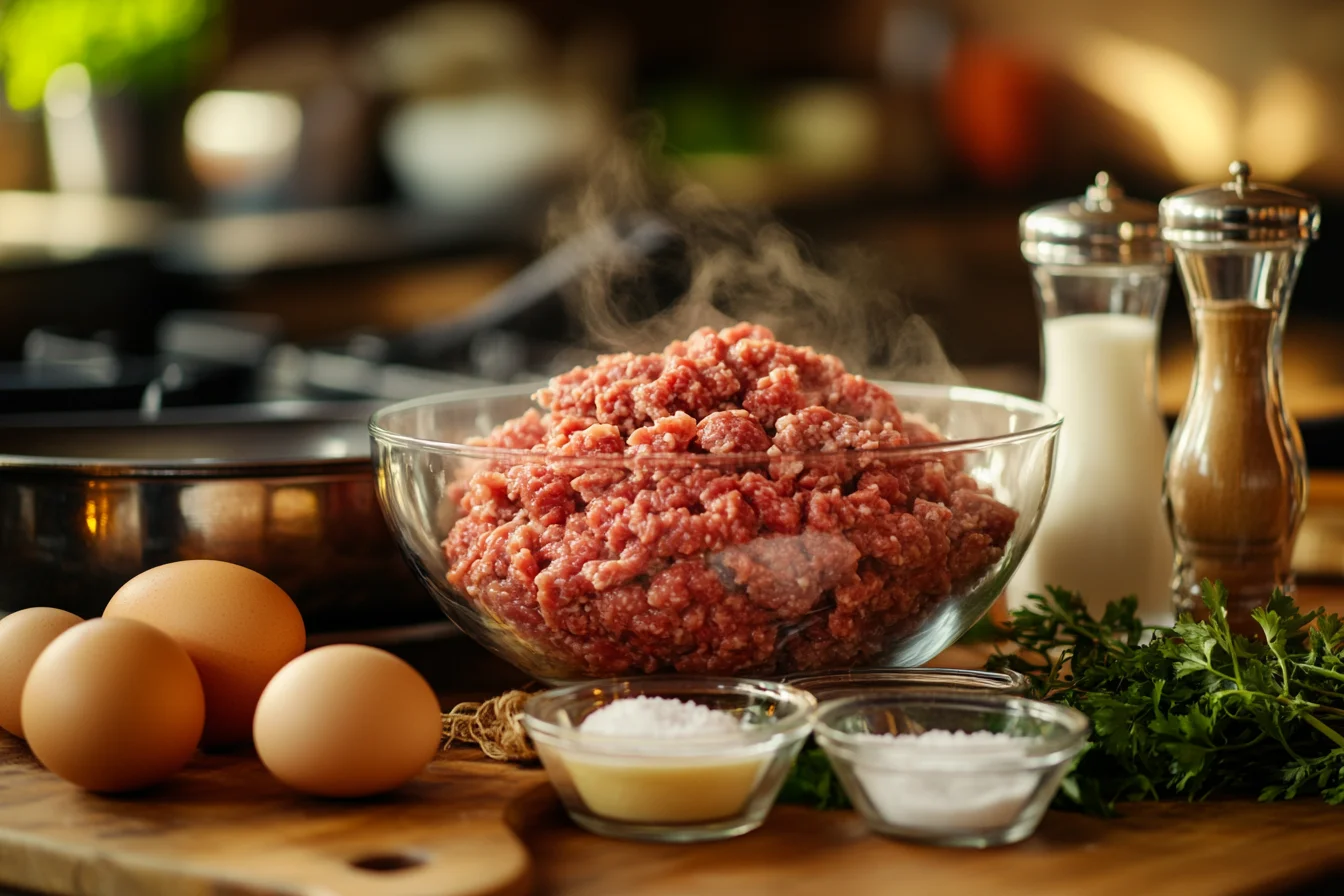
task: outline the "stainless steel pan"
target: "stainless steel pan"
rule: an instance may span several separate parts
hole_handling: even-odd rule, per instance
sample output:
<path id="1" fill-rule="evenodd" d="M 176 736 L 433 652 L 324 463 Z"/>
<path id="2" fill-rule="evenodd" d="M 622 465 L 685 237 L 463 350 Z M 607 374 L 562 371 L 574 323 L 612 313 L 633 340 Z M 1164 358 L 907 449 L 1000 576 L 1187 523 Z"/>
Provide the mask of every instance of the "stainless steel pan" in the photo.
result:
<path id="1" fill-rule="evenodd" d="M 440 612 L 411 575 L 385 525 L 376 499 L 366 426 L 370 403 L 286 403 L 166 411 L 153 423 L 123 412 L 48 414 L 0 421 L 0 614 L 35 605 L 58 606 L 86 617 L 99 614 L 118 587 L 141 570 L 174 560 L 198 558 L 229 560 L 252 568 L 275 580 L 296 600 L 311 632 L 384 628 L 442 619 Z"/>

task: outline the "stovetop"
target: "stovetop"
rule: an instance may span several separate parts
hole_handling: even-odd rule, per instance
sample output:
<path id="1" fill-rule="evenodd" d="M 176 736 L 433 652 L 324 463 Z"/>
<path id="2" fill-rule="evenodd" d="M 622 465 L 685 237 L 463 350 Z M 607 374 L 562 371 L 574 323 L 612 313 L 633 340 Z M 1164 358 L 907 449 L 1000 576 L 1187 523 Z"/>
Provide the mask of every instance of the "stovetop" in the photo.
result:
<path id="1" fill-rule="evenodd" d="M 53 329 L 35 329 L 26 335 L 21 360 L 0 362 L 0 414 L 100 410 L 137 410 L 150 417 L 163 408 L 294 400 L 400 400 L 441 392 L 507 383 L 538 381 L 590 357 L 566 345 L 512 329 L 484 328 L 433 364 L 409 363 L 398 357 L 387 338 L 360 332 L 335 345 L 300 345 L 286 340 L 279 319 L 264 315 L 182 310 L 166 316 L 156 331 L 154 354 L 129 353 L 118 350 L 119 334 L 110 332 L 91 337 L 74 337 Z"/>
<path id="2" fill-rule="evenodd" d="M 551 248 L 465 312 L 402 332 L 352 332 L 333 344 L 307 345 L 290 342 L 278 315 L 177 309 L 159 318 L 151 342 L 140 323 L 93 334 L 41 326 L 26 333 L 19 360 L 0 360 L 0 414 L 80 410 L 139 409 L 148 417 L 162 408 L 293 399 L 401 400 L 436 393 L 505 383 L 535 381 L 590 360 L 593 354 L 573 348 L 581 329 L 561 298 L 565 289 L 593 265 L 669 256 L 675 283 L 682 274 L 675 231 L 657 217 L 635 216 L 579 233 Z M 122 346 L 152 346 L 136 354 Z"/>

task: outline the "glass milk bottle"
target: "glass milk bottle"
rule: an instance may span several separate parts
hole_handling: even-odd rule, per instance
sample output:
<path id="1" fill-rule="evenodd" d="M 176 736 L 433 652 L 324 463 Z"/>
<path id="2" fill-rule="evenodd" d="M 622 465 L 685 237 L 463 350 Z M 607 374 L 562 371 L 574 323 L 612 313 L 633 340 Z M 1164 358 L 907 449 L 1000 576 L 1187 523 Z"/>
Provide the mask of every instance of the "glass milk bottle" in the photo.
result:
<path id="1" fill-rule="evenodd" d="M 1230 165 L 1231 182 L 1186 189 L 1161 200 L 1162 233 L 1175 249 L 1196 340 L 1195 371 L 1186 403 L 1172 435 L 1166 473 L 1166 493 L 1177 554 L 1173 584 L 1176 609 L 1203 615 L 1199 584 L 1204 578 L 1222 581 L 1228 593 L 1228 618 L 1233 628 L 1247 634 L 1259 632 L 1250 611 L 1266 602 L 1275 587 L 1293 591 L 1291 555 L 1306 503 L 1306 461 L 1299 430 L 1283 404 L 1281 377 L 1282 338 L 1290 297 L 1305 251 L 1318 232 L 1320 217 L 1317 200 L 1292 190 L 1250 182 L 1250 167 L 1241 160 Z"/>
<path id="2" fill-rule="evenodd" d="M 1156 399 L 1156 357 L 1160 319 L 1170 278 L 1171 252 L 1159 236 L 1157 205 L 1129 198 L 1103 171 L 1082 197 L 1045 204 L 1026 212 L 1020 220 L 1021 251 L 1032 268 L 1042 326 L 1043 400 L 1064 415 L 1050 497 L 1032 544 L 1007 589 L 1010 606 L 1021 606 L 1029 593 L 1043 593 L 1046 584 L 1079 592 L 1097 615 L 1108 601 L 1131 595 L 1138 597 L 1140 616 L 1146 624 L 1166 624 L 1172 620 L 1170 589 L 1173 551 L 1161 495 L 1167 434 Z"/>

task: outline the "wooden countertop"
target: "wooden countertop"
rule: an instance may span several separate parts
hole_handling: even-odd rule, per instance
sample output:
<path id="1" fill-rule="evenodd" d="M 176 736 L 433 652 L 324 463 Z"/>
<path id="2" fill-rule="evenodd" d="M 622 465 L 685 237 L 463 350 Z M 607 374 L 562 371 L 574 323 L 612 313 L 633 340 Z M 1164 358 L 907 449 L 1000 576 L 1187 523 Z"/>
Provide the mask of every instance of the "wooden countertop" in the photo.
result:
<path id="1" fill-rule="evenodd" d="M 1033 838 L 1014 846 L 979 851 L 912 845 L 872 835 L 853 812 L 820 812 L 789 806 L 777 807 L 762 829 L 732 841 L 694 845 L 634 844 L 603 840 L 563 824 L 540 829 L 526 839 L 537 871 L 537 893 L 558 896 L 603 896 L 616 893 L 655 896 L 768 893 L 772 896 L 816 896 L 910 892 L 925 894 L 1024 894 L 1057 896 L 1218 896 L 1339 892 L 1338 877 L 1344 865 L 1344 808 L 1311 803 L 1263 805 L 1241 802 L 1214 804 L 1149 804 L 1127 808 L 1121 819 L 1101 819 L 1050 811 Z"/>
<path id="2" fill-rule="evenodd" d="M 1050 812 L 1036 835 L 1022 844 L 983 851 L 936 848 L 895 841 L 869 833 L 856 813 L 778 806 L 762 829 L 728 842 L 692 845 L 655 845 L 603 839 L 577 829 L 557 809 L 530 814 L 527 825 L 513 825 L 531 860 L 532 892 L 549 896 L 597 896 L 601 894 L 797 894 L 803 896 L 916 888 L 921 892 L 1068 894 L 1177 894 L 1181 896 L 1336 892 L 1344 863 L 1344 809 L 1308 799 L 1271 805 L 1235 801 L 1201 804 L 1168 803 L 1127 806 L 1120 819 L 1095 819 L 1072 813 Z M 401 643 L 393 648 L 437 685 L 445 704 L 488 696 L 525 683 L 523 676 L 464 637 Z M 1309 536 L 1315 564 L 1300 586 L 1300 603 L 1344 611 L 1344 474 L 1313 477 Z M 450 782 L 490 776 L 499 792 L 523 792 L 541 782 L 540 772 L 484 761 L 476 751 L 457 748 L 438 759 L 424 786 L 440 785 L 450 797 L 462 787 Z M 937 665 L 975 667 L 984 663 L 984 647 L 958 646 L 936 659 Z M 0 785 L 0 815 L 9 810 L 3 793 L 18 794 L 17 786 L 44 788 L 19 772 L 8 789 Z M 461 814 L 446 803 L 442 813 L 420 820 L 423 826 L 441 825 Z M 89 836 L 103 866 L 114 846 Z M 203 759 L 202 781 L 220 780 L 221 770 Z M 242 774 L 261 774 L 253 759 L 235 759 Z M 133 813 L 143 820 L 159 809 L 136 803 Z M 0 846 L 0 865 L 22 858 Z M 91 884 L 68 891 L 104 892 Z M 469 811 L 498 814 L 483 803 Z M 475 767 L 462 775 L 461 761 Z M 0 886 L 0 896 L 19 895 Z"/>

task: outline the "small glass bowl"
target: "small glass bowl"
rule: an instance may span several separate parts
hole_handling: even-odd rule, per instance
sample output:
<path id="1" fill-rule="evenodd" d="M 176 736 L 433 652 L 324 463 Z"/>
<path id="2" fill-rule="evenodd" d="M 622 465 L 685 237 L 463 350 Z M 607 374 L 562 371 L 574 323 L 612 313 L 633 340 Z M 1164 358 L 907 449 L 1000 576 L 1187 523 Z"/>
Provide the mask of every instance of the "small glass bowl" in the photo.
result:
<path id="1" fill-rule="evenodd" d="M 948 846 L 989 847 L 1017 842 L 1030 836 L 1038 826 L 1073 759 L 1085 745 L 1091 725 L 1084 714 L 1069 708 L 1012 696 L 949 690 L 929 690 L 855 696 L 823 703 L 816 715 L 815 733 L 851 801 L 872 829 L 890 836 Z M 938 730 L 969 733 L 983 731 L 1007 734 L 1026 741 L 1013 744 L 965 742 L 939 744 L 935 749 L 917 750 L 899 737 Z M 899 735 L 878 741 L 870 735 Z"/>
<path id="2" fill-rule="evenodd" d="M 570 817 L 582 828 L 604 836 L 663 842 L 691 842 L 724 839 L 747 833 L 763 824 L 810 728 L 817 700 L 809 693 L 787 685 L 747 679 L 682 676 L 656 676 L 626 680 L 596 681 L 549 690 L 526 701 L 522 720 Z M 742 720 L 742 734 L 663 738 L 586 734 L 578 728 L 589 714 L 615 701 L 640 696 L 686 700 L 731 713 Z"/>
<path id="3" fill-rule="evenodd" d="M 940 667 L 914 667 L 910 668 L 876 668 L 798 673 L 783 676 L 780 681 L 811 692 L 820 702 L 865 693 L 885 693 L 948 688 L 983 693 L 1026 695 L 1029 681 L 1020 673 L 1010 670 L 998 672 Z"/>

